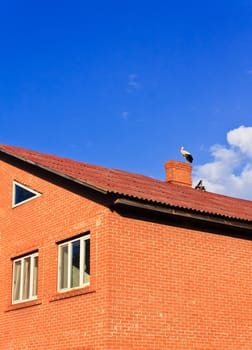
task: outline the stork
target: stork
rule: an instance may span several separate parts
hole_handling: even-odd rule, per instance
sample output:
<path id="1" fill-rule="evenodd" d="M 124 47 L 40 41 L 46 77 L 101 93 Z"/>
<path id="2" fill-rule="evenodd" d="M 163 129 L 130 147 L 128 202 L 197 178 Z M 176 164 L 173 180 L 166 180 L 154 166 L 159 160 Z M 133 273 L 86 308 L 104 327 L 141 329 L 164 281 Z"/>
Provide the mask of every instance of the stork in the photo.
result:
<path id="1" fill-rule="evenodd" d="M 191 154 L 191 153 L 184 149 L 183 145 L 180 149 L 180 152 L 185 159 L 189 162 L 191 163 L 193 162 L 193 158 Z"/>

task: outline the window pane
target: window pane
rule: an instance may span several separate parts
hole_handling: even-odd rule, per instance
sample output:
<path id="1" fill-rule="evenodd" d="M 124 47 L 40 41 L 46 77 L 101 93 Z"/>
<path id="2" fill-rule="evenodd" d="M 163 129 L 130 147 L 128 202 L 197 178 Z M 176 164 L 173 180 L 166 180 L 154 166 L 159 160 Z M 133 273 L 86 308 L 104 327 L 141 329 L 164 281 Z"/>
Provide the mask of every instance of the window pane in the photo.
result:
<path id="1" fill-rule="evenodd" d="M 59 265 L 60 271 L 60 289 L 68 288 L 68 277 L 67 279 L 68 273 L 68 245 L 65 245 L 60 247 L 60 267 Z"/>
<path id="2" fill-rule="evenodd" d="M 84 271 L 83 282 L 85 283 L 89 283 L 90 281 L 90 239 L 88 239 L 84 241 L 84 256 L 85 260 L 84 265 Z"/>
<path id="3" fill-rule="evenodd" d="M 80 240 L 79 240 L 72 242 L 72 257 L 71 276 L 71 287 L 78 287 L 80 284 Z"/>
<path id="4" fill-rule="evenodd" d="M 14 265 L 14 271 L 13 288 L 13 300 L 16 301 L 20 299 L 20 289 L 21 271 L 21 261 L 16 261 Z"/>
<path id="5" fill-rule="evenodd" d="M 26 200 L 35 196 L 37 195 L 27 189 L 24 188 L 17 185 L 15 185 L 15 204 L 21 203 L 22 202 Z"/>
<path id="6" fill-rule="evenodd" d="M 34 259 L 33 276 L 33 280 L 32 295 L 35 296 L 37 295 L 37 289 L 38 273 L 38 256 L 35 256 Z"/>
<path id="7" fill-rule="evenodd" d="M 22 299 L 28 299 L 29 297 L 29 291 L 30 273 L 31 259 L 32 258 L 28 257 L 24 259 L 24 264 L 23 281 L 23 292 Z"/>
<path id="8" fill-rule="evenodd" d="M 66 289 L 77 288 L 89 283 L 90 281 L 90 241 L 89 236 L 84 236 L 78 239 L 68 240 L 70 241 L 66 242 L 59 246 L 59 270 L 58 274 L 59 278 L 58 286 L 59 290 Z"/>
<path id="9" fill-rule="evenodd" d="M 34 299 L 37 295 L 37 289 L 38 267 L 38 258 L 37 253 L 24 257 L 17 260 L 13 262 L 13 287 L 12 285 L 13 293 L 12 291 L 13 296 L 12 298 L 13 302 L 18 302 L 25 301 L 30 299 Z"/>

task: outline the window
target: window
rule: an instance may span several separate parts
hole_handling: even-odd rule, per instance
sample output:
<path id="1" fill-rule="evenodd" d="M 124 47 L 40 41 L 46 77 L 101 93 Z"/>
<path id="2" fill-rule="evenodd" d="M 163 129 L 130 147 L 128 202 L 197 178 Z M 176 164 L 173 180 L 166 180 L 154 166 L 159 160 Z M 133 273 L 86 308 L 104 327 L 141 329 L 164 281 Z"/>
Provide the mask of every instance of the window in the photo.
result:
<path id="1" fill-rule="evenodd" d="M 26 202 L 41 195 L 41 194 L 21 184 L 14 181 L 13 184 L 13 204 L 12 202 L 13 207 Z"/>
<path id="2" fill-rule="evenodd" d="M 74 288 L 79 288 L 90 284 L 90 235 L 86 235 L 63 243 L 59 245 L 58 254 L 58 259 L 59 263 L 58 268 L 58 290 L 62 291 Z"/>
<path id="3" fill-rule="evenodd" d="M 12 290 L 13 288 L 12 299 L 13 303 L 21 302 L 36 299 L 37 297 L 38 268 L 38 252 L 32 254 L 24 256 L 24 257 L 13 260 L 13 285 Z"/>

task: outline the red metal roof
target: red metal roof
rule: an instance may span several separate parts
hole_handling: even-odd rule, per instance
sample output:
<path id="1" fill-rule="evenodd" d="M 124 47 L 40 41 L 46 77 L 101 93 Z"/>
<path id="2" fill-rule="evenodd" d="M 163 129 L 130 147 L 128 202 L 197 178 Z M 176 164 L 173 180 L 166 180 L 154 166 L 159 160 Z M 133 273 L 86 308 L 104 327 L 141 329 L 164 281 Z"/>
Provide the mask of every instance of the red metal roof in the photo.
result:
<path id="1" fill-rule="evenodd" d="M 199 191 L 188 187 L 172 184 L 142 175 L 132 173 L 125 171 L 112 169 L 104 167 L 92 165 L 69 159 L 46 154 L 17 147 L 4 145 L 0 145 L 0 151 L 15 157 L 44 168 L 49 171 L 93 187 L 98 190 L 114 193 L 139 199 L 199 212 L 234 218 L 240 220 L 252 221 L 252 201 L 244 200 L 208 192 Z"/>

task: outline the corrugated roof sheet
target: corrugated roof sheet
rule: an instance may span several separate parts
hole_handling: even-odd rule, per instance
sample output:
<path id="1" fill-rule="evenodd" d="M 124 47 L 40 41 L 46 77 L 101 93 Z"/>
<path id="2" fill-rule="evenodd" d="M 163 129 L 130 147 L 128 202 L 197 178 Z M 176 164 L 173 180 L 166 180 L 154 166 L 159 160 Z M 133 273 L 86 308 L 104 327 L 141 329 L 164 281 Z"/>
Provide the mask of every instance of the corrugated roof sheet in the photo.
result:
<path id="1" fill-rule="evenodd" d="M 252 221 L 252 201 L 244 200 L 212 193 L 199 191 L 188 187 L 172 184 L 142 175 L 104 167 L 92 165 L 69 159 L 46 154 L 17 147 L 4 145 L 0 145 L 0 151 L 21 159 L 27 162 L 31 162 L 50 171 L 69 177 L 77 181 L 107 192 L 114 193 L 156 203 L 167 205 L 194 211 L 242 220 Z"/>

